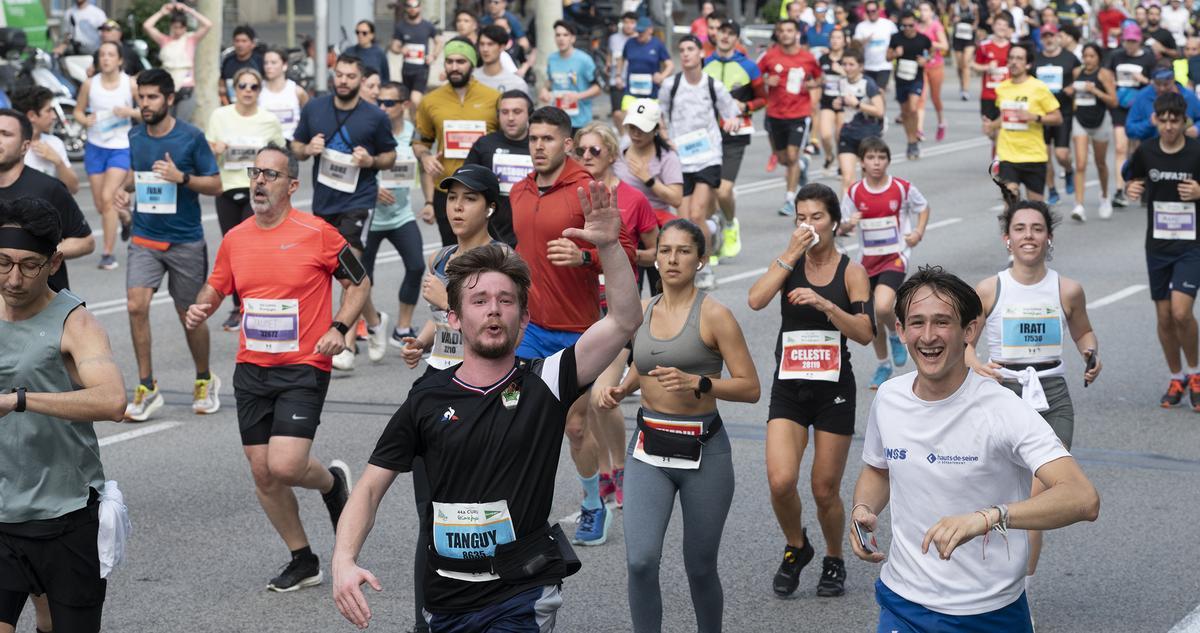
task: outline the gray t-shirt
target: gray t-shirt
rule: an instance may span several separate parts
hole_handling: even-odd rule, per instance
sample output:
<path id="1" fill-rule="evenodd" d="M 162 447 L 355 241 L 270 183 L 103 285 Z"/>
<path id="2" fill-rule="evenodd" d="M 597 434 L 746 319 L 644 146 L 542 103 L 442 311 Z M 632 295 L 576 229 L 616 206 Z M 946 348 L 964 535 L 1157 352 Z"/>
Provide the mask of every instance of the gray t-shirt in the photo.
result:
<path id="1" fill-rule="evenodd" d="M 482 67 L 474 70 L 471 76 L 480 82 L 496 90 L 502 94 L 509 90 L 521 90 L 532 97 L 529 86 L 523 79 L 514 73 L 507 70 L 503 70 L 498 74 L 494 76 L 488 75 Z"/>
<path id="2" fill-rule="evenodd" d="M 669 185 L 683 183 L 683 175 L 681 163 L 676 152 L 668 150 L 652 157 L 648 165 L 649 173 L 659 181 Z M 659 210 L 666 210 L 671 208 L 631 173 L 628 165 L 625 160 L 625 152 L 623 149 L 613 167 L 614 173 L 620 180 L 633 187 L 645 195 L 652 208 Z"/>

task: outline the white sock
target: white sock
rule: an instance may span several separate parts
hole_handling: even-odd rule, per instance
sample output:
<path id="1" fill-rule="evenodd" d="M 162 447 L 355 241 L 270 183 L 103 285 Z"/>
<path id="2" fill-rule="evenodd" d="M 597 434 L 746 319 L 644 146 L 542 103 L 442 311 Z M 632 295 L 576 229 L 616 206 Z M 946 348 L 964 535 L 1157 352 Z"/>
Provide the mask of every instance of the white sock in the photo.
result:
<path id="1" fill-rule="evenodd" d="M 1188 369 L 1187 373 L 1190 374 L 1200 374 L 1200 366 L 1196 366 L 1198 367 L 1188 367 Z"/>
<path id="2" fill-rule="evenodd" d="M 1179 380 L 1181 381 L 1185 380 L 1185 374 L 1181 372 L 1179 373 L 1175 373 L 1171 374 L 1171 379 L 1175 380 Z"/>
<path id="3" fill-rule="evenodd" d="M 786 202 L 790 204 L 794 202 L 796 195 L 796 191 L 786 191 L 785 198 Z"/>

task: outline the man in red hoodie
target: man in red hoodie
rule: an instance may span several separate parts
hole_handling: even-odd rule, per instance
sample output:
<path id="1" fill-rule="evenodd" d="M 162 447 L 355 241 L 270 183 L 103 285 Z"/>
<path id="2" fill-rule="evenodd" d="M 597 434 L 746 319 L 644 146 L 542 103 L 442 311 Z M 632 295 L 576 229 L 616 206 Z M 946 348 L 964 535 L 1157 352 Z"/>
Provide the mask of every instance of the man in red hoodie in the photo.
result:
<path id="1" fill-rule="evenodd" d="M 563 237 L 563 229 L 583 226 L 584 218 L 578 195 L 594 180 L 585 169 L 568 155 L 572 149 L 571 120 L 563 110 L 548 106 L 534 111 L 529 120 L 529 147 L 534 169 L 525 179 L 513 185 L 510 196 L 517 252 L 530 267 L 532 283 L 529 293 L 529 322 L 517 351 L 517 357 L 532 359 L 549 357 L 574 343 L 584 331 L 601 317 L 599 303 L 599 275 L 602 271 L 596 250 L 591 244 Z M 566 429 L 571 451 L 585 493 L 574 543 L 584 545 L 598 545 L 604 542 L 612 519 L 599 495 L 599 465 L 596 451 L 584 445 L 586 394 L 569 410 Z M 630 260 L 634 261 L 635 243 L 627 227 L 622 227 L 620 241 Z"/>

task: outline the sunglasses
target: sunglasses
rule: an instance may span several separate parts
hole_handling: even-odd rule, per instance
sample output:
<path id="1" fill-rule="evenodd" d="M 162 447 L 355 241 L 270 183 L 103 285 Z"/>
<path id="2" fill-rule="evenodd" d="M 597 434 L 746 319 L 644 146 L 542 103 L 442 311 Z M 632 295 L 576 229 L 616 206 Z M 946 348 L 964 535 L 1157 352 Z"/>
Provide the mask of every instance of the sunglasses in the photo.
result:
<path id="1" fill-rule="evenodd" d="M 599 157 L 603 151 L 603 148 L 599 146 L 591 146 L 589 147 L 579 147 L 575 149 L 576 156 L 581 158 L 584 157 L 585 153 L 590 153 L 593 158 Z"/>
<path id="2" fill-rule="evenodd" d="M 266 169 L 254 167 L 247 167 L 247 174 L 251 180 L 256 180 L 260 174 L 269 182 L 273 182 L 277 180 L 281 177 L 290 178 L 286 173 L 271 169 Z"/>
<path id="3" fill-rule="evenodd" d="M 380 106 L 385 108 L 392 107 L 403 102 L 397 99 L 377 99 L 377 101 Z"/>
<path id="4" fill-rule="evenodd" d="M 359 35 L 369 35 L 373 34 L 369 31 L 365 30 L 356 30 L 356 34 Z"/>
<path id="5" fill-rule="evenodd" d="M 236 87 L 240 90 L 250 90 L 256 92 L 260 90 L 260 85 L 257 83 L 239 83 Z"/>

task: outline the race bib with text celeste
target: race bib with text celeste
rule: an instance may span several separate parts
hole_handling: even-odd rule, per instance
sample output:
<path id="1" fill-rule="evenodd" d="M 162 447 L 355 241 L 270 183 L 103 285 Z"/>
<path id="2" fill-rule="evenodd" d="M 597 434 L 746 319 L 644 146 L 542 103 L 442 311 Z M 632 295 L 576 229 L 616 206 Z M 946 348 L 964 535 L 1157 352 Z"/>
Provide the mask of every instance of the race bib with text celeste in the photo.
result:
<path id="1" fill-rule="evenodd" d="M 840 332 L 828 330 L 801 330 L 782 332 L 782 352 L 778 376 L 781 380 L 794 379 L 838 382 L 840 378 Z"/>

